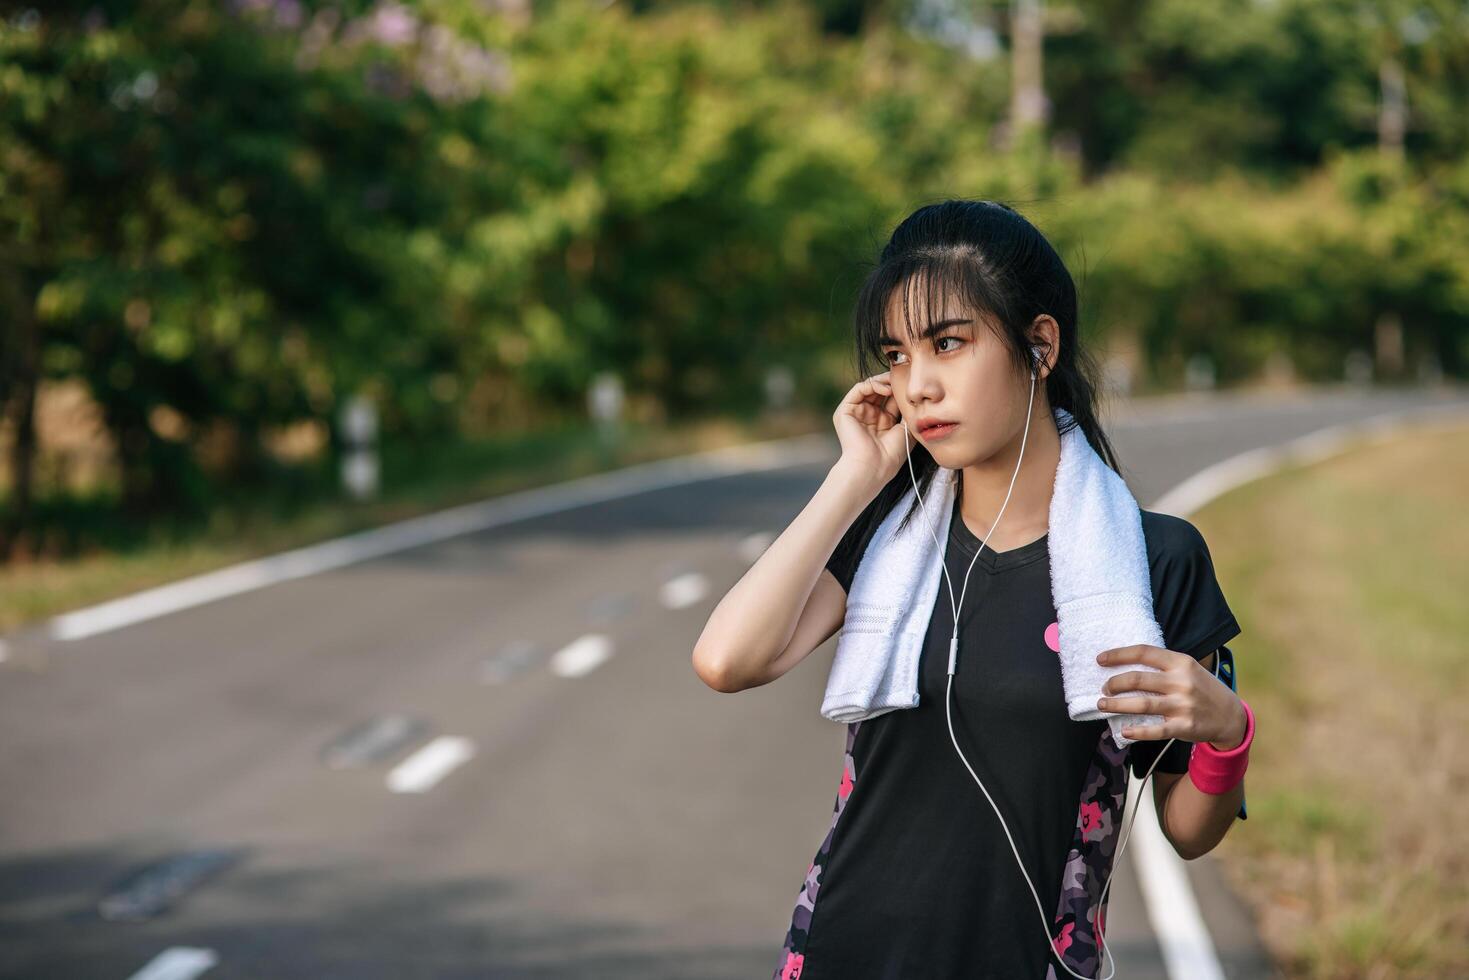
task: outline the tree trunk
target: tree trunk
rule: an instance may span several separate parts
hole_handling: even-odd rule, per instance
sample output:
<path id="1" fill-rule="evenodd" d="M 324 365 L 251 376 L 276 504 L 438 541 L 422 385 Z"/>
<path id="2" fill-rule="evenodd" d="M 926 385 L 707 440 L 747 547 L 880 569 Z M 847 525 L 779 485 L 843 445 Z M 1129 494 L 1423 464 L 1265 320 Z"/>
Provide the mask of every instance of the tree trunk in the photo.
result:
<path id="1" fill-rule="evenodd" d="M 10 456 L 11 488 L 5 521 L 0 522 L 0 562 L 7 562 L 12 559 L 30 520 L 33 496 L 33 479 L 37 440 L 35 423 L 36 403 L 39 382 L 40 352 L 39 327 L 27 308 L 14 322 L 16 327 L 16 356 L 10 372 L 13 385 L 7 397 L 0 401 L 0 406 L 12 422 L 14 438 Z M 21 312 L 15 306 L 13 312 Z"/>

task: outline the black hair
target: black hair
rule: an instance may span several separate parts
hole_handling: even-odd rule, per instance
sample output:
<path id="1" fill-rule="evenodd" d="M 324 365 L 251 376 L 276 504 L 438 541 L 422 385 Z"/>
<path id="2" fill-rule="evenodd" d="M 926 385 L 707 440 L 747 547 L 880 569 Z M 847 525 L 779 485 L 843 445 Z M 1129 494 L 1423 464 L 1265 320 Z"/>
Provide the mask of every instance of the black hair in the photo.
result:
<path id="1" fill-rule="evenodd" d="M 1030 329 L 1038 315 L 1049 314 L 1058 323 L 1060 349 L 1054 365 L 1043 381 L 1051 409 L 1064 408 L 1073 418 L 1059 432 L 1079 426 L 1090 444 L 1107 465 L 1120 473 L 1117 456 L 1099 423 L 1095 411 L 1098 369 L 1094 359 L 1078 342 L 1077 294 L 1073 279 L 1060 257 L 1040 231 L 1011 205 L 997 201 L 953 199 L 920 207 L 897 226 L 860 288 L 854 309 L 854 336 L 859 377 L 865 378 L 888 368 L 879 338 L 897 333 L 883 320 L 891 295 L 902 288 L 905 328 L 910 339 L 920 334 L 910 316 L 909 291 L 919 281 L 927 293 L 924 308 L 931 316 L 942 308 L 936 297 L 952 296 L 989 321 L 1021 373 L 1028 374 L 1032 361 Z M 911 448 L 912 478 L 905 463 L 855 521 L 837 550 L 865 542 L 915 480 L 925 497 L 939 466 L 920 442 Z M 920 509 L 916 498 L 898 526 L 904 527 Z M 956 490 L 962 495 L 962 470 Z"/>

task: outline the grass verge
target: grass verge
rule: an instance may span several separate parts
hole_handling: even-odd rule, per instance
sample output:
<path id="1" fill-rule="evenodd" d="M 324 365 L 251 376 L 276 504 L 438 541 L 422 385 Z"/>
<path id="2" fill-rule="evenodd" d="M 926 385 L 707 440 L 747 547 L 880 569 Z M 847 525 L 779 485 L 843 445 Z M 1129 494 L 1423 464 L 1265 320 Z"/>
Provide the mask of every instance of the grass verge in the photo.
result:
<path id="1" fill-rule="evenodd" d="M 1214 852 L 1235 888 L 1253 907 L 1262 936 L 1289 977 L 1469 977 L 1469 848 L 1455 818 L 1469 807 L 1469 756 L 1459 743 L 1469 731 L 1469 646 L 1469 526 L 1462 514 L 1469 477 L 1469 425 L 1423 430 L 1266 478 L 1228 493 L 1191 518 L 1208 540 L 1219 578 L 1245 630 L 1236 646 L 1239 690 L 1257 712 L 1260 728 L 1247 779 L 1250 814 Z"/>

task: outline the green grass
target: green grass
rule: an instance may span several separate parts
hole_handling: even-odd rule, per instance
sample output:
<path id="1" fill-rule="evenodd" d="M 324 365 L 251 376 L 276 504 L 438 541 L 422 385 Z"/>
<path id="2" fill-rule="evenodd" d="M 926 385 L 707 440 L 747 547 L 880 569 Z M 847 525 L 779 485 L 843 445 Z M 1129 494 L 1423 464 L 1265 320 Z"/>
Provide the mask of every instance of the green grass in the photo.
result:
<path id="1" fill-rule="evenodd" d="M 1469 676 L 1469 523 L 1462 516 L 1469 483 L 1469 425 L 1414 432 L 1251 483 L 1215 501 L 1192 518 L 1209 543 L 1220 582 L 1244 629 L 1236 643 L 1239 690 L 1256 711 L 1258 728 L 1246 782 L 1251 819 L 1236 824 L 1214 855 L 1244 901 L 1252 903 L 1260 932 L 1288 977 L 1469 977 L 1469 846 L 1456 818 L 1469 808 L 1469 757 L 1460 744 L 1469 730 L 1469 712 L 1463 696 Z"/>
<path id="2" fill-rule="evenodd" d="M 1294 788 L 1271 788 L 1258 793 L 1251 788 L 1249 804 L 1250 820 L 1269 826 L 1275 845 L 1284 853 L 1308 858 L 1323 835 L 1331 836 L 1341 849 L 1344 857 L 1365 858 L 1371 855 L 1379 817 L 1371 807 L 1343 801 L 1329 784 Z"/>

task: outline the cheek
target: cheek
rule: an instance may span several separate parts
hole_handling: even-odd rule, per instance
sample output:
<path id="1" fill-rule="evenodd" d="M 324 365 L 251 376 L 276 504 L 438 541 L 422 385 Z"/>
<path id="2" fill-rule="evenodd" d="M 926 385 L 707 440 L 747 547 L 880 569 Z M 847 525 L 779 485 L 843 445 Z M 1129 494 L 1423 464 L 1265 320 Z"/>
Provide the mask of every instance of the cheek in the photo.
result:
<path id="1" fill-rule="evenodd" d="M 997 422 L 1006 418 L 1011 410 L 1011 401 L 1008 396 L 1009 387 L 990 377 L 987 371 L 983 376 L 973 373 L 961 381 L 962 387 L 956 387 L 954 393 L 961 396 L 959 400 L 966 417 L 974 421 L 976 429 L 995 428 Z"/>

